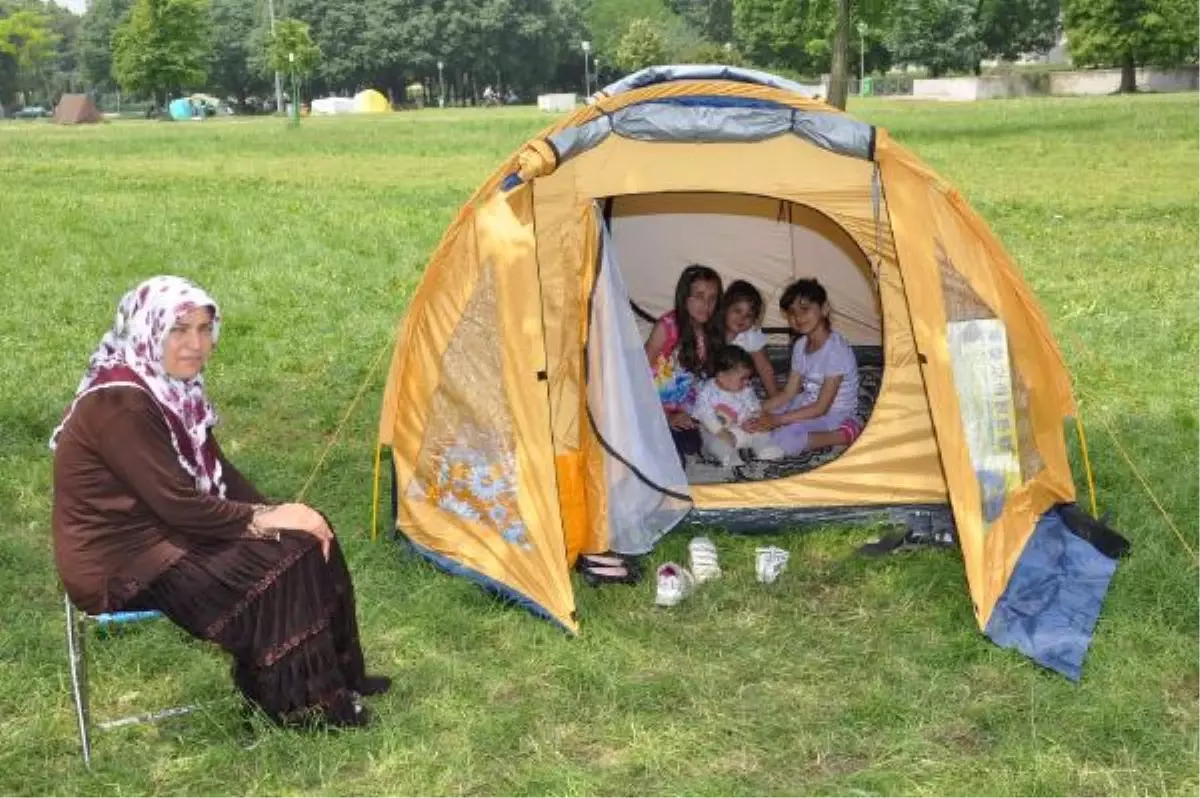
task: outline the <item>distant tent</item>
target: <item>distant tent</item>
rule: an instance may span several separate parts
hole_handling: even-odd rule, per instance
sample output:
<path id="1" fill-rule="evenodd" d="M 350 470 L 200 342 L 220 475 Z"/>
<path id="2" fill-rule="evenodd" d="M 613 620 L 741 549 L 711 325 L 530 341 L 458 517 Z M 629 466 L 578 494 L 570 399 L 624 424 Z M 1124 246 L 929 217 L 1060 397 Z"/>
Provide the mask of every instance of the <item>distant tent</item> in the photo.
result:
<path id="1" fill-rule="evenodd" d="M 89 96 L 84 94 L 64 94 L 61 98 L 53 113 L 53 122 L 63 124 L 93 123 L 102 121 L 103 117 L 97 109 Z"/>
<path id="2" fill-rule="evenodd" d="M 347 114 L 355 112 L 355 102 L 352 98 L 338 97 L 327 97 L 313 100 L 311 106 L 313 115 L 328 115 Z"/>
<path id="3" fill-rule="evenodd" d="M 220 98 L 204 93 L 193 93 L 189 98 L 192 104 L 194 110 L 198 110 L 205 115 L 214 115 L 220 113 L 224 110 L 227 112 L 228 107 Z"/>
<path id="4" fill-rule="evenodd" d="M 168 112 L 171 118 L 176 121 L 185 121 L 194 118 L 195 114 L 191 99 L 187 97 L 180 97 L 170 102 L 168 106 Z"/>
<path id="5" fill-rule="evenodd" d="M 357 93 L 354 98 L 354 109 L 355 113 L 385 113 L 391 110 L 389 101 L 386 96 L 377 91 L 372 89 L 368 89 Z"/>

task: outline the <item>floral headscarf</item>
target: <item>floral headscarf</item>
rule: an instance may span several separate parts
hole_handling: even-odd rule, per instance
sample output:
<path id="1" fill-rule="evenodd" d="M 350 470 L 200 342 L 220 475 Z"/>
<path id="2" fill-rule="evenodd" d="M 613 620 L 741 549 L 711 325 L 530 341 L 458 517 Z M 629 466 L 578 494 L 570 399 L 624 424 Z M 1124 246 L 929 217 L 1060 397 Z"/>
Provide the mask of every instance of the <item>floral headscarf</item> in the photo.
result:
<path id="1" fill-rule="evenodd" d="M 163 350 L 167 335 L 179 317 L 197 308 L 209 307 L 213 315 L 213 342 L 218 341 L 221 317 L 216 302 L 202 289 L 186 279 L 172 276 L 159 276 L 148 279 L 126 294 L 119 304 L 112 329 L 104 335 L 91 357 L 87 371 L 62 422 L 54 431 L 49 442 L 50 449 L 56 448 L 58 436 L 81 397 L 98 389 L 120 385 L 137 387 L 149 392 L 163 411 L 180 464 L 194 478 L 199 491 L 221 496 L 225 493 L 220 464 L 210 443 L 208 429 L 216 425 L 218 418 L 206 396 L 202 374 L 184 381 L 170 376 L 163 366 Z"/>

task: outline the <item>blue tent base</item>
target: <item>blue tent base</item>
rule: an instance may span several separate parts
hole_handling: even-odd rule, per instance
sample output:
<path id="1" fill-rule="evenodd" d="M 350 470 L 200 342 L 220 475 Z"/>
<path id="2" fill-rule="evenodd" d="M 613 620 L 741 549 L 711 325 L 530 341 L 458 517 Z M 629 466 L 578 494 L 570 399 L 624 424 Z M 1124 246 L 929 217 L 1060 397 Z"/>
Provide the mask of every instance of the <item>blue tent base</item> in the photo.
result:
<path id="1" fill-rule="evenodd" d="M 991 613 L 985 632 L 999 647 L 1017 649 L 1038 663 L 1077 682 L 1080 678 L 1082 665 L 1106 594 L 1117 563 L 1068 527 L 1062 508 L 1054 508 L 1042 516 L 1025 546 L 1005 590 Z"/>
<path id="2" fill-rule="evenodd" d="M 415 553 L 449 574 L 465 578 L 481 587 L 487 592 L 507 603 L 517 605 L 537 617 L 551 622 L 569 634 L 576 634 L 541 605 L 526 595 L 514 589 L 431 549 L 418 545 L 406 536 L 398 534 L 408 546 Z"/>

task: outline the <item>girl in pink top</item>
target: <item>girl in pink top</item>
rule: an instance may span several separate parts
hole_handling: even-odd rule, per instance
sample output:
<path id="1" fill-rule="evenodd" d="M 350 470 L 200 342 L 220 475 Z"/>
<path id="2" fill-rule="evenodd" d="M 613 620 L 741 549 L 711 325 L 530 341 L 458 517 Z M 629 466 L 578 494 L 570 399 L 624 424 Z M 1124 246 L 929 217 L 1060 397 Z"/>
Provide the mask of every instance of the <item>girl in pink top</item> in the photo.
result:
<path id="1" fill-rule="evenodd" d="M 711 359 L 722 339 L 720 320 L 715 310 L 722 291 L 721 277 L 712 269 L 702 265 L 691 265 L 684 269 L 677 283 L 673 310 L 662 316 L 655 324 L 645 345 L 645 350 L 681 462 L 686 454 L 699 454 L 701 442 L 697 425 L 691 415 L 700 379 L 711 375 Z"/>

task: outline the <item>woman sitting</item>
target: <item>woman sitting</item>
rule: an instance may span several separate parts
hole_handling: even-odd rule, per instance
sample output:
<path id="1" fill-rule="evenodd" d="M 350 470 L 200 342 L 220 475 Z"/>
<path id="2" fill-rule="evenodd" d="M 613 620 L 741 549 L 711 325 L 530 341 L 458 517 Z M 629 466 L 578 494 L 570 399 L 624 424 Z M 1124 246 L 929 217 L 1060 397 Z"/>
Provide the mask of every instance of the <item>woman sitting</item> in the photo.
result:
<path id="1" fill-rule="evenodd" d="M 314 719 L 335 726 L 363 726 L 369 719 L 360 697 L 387 691 L 390 679 L 366 676 L 358 635 L 352 583 L 334 533 L 323 515 L 303 504 L 271 505 L 223 455 L 211 429 L 218 423 L 201 375 L 219 337 L 220 315 L 215 301 L 196 285 L 178 277 L 154 277 L 122 298 L 112 330 L 103 337 L 64 419 L 49 441 L 54 457 L 53 530 L 57 568 L 71 601 L 88 613 L 156 609 L 198 638 L 214 642 L 232 655 L 234 681 L 247 700 L 277 722 L 289 724 Z"/>

